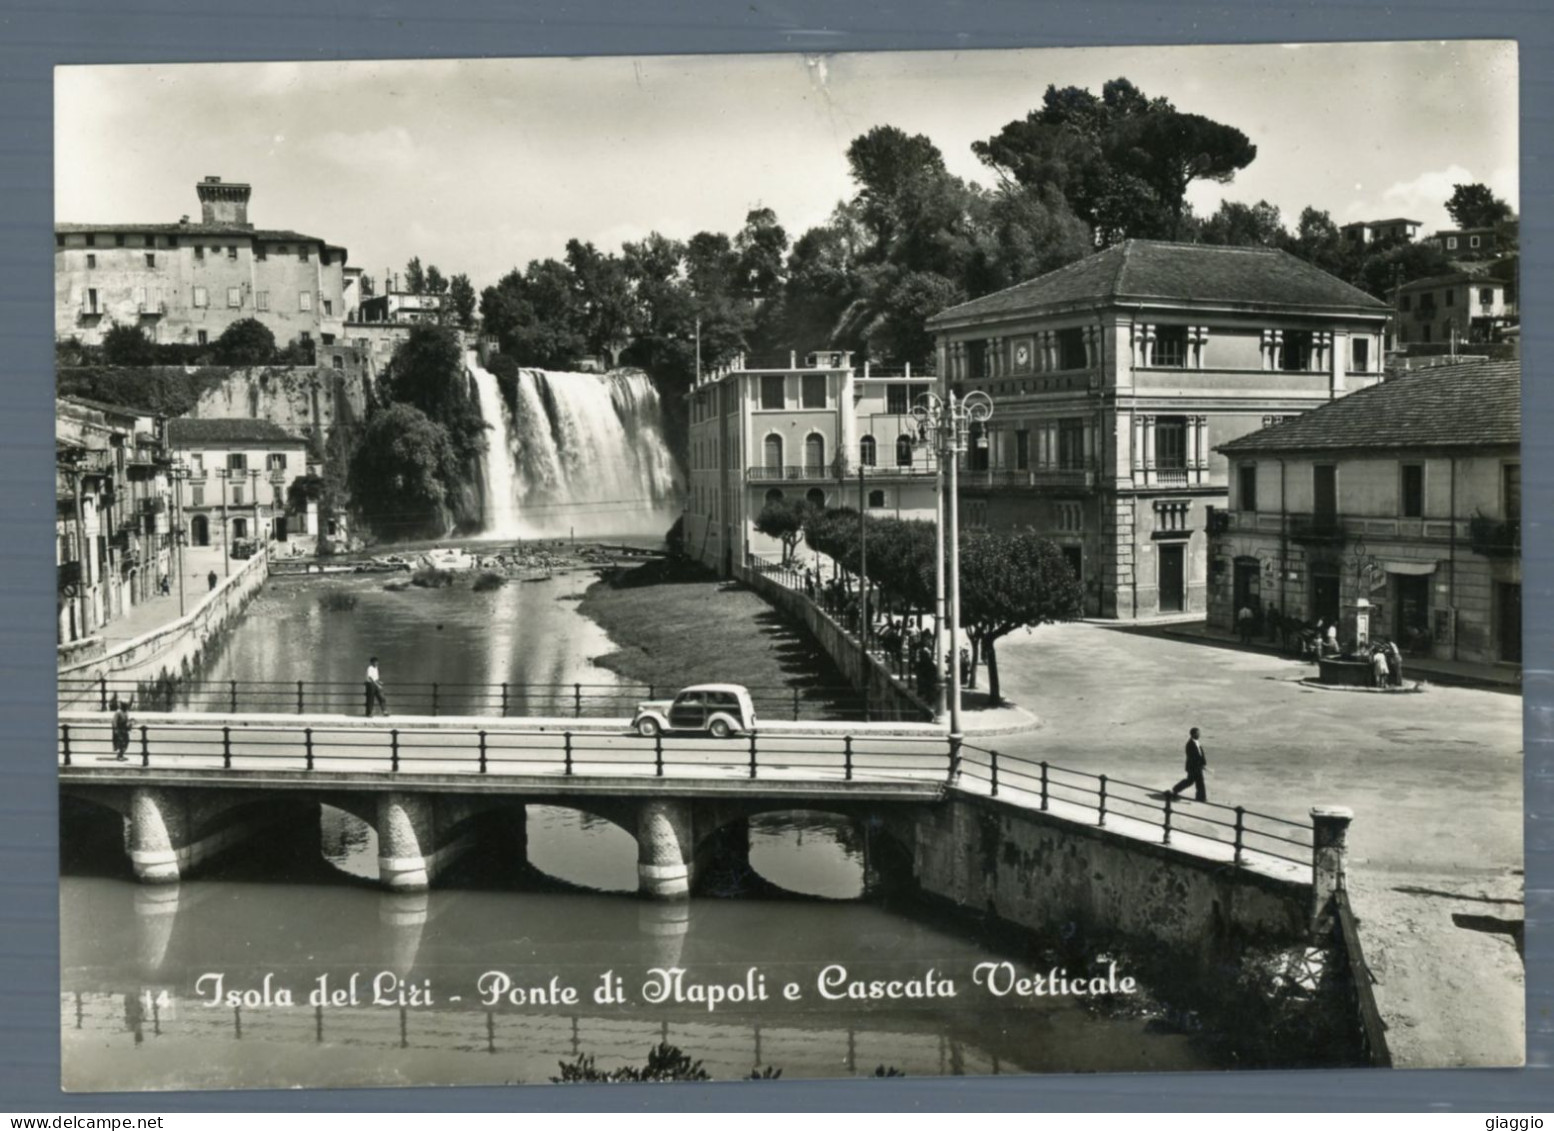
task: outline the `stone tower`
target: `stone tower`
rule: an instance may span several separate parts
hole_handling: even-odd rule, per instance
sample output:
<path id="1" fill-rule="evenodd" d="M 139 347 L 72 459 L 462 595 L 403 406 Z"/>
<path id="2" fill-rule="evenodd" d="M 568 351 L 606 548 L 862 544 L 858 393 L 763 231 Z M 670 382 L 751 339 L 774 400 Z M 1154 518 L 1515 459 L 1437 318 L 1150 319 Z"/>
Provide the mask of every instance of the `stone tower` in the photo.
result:
<path id="1" fill-rule="evenodd" d="M 247 207 L 251 192 L 251 185 L 239 183 L 223 183 L 219 176 L 206 176 L 196 187 L 202 210 L 202 222 L 206 224 L 217 224 L 248 228 L 252 227 L 247 216 Z"/>

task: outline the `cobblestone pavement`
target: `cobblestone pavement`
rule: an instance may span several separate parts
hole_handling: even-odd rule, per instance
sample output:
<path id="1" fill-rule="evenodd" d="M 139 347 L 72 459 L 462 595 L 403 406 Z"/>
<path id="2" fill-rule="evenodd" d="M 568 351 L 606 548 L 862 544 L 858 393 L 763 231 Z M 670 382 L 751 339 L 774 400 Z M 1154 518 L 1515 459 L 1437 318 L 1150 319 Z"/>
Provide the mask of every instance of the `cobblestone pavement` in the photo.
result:
<path id="1" fill-rule="evenodd" d="M 1356 812 L 1350 838 L 1350 885 L 1397 1063 L 1401 1065 L 1505 1064 L 1522 1062 L 1524 995 L 1519 939 L 1522 919 L 1522 699 L 1497 691 L 1431 686 L 1418 693 L 1360 693 L 1312 689 L 1300 681 L 1313 670 L 1301 662 L 1094 624 L 1051 625 L 1004 639 L 998 651 L 1004 694 L 1042 719 L 1041 729 L 987 742 L 997 748 L 1135 782 L 1168 786 L 1181 778 L 1188 727 L 1200 726 L 1209 761 L 1209 798 L 1299 820 L 1316 804 L 1341 804 Z"/>

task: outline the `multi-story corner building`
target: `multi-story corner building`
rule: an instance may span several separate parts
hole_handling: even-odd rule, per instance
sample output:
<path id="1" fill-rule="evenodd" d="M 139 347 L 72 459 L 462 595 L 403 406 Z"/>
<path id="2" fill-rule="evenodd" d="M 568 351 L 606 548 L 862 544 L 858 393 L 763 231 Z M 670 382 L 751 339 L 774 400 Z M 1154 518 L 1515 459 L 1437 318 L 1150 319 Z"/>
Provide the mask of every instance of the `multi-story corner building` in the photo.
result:
<path id="1" fill-rule="evenodd" d="M 1485 274 L 1458 273 L 1419 280 L 1400 286 L 1397 291 L 1396 344 L 1404 348 L 1416 345 L 1478 344 L 1499 340 L 1504 330 L 1518 322 L 1516 306 L 1507 300 L 1507 283 Z"/>
<path id="2" fill-rule="evenodd" d="M 726 575 L 750 553 L 778 556 L 781 544 L 755 530 L 756 517 L 769 501 L 799 497 L 819 506 L 851 506 L 871 514 L 918 519 L 933 519 L 936 507 L 936 456 L 920 442 L 912 410 L 918 397 L 935 388 L 935 378 L 906 371 L 888 375 L 865 368 L 858 373 L 848 352 L 810 353 L 803 365 L 791 354 L 786 365 L 750 367 L 742 356 L 727 370 L 706 375 L 689 394 L 690 467 L 684 526 L 688 553 Z"/>
<path id="3" fill-rule="evenodd" d="M 1428 369 L 1402 375 L 1286 422 L 1221 445 L 1230 463 L 1230 511 L 1216 516 L 1211 529 L 1210 622 L 1229 630 L 1239 608 L 1278 609 L 1282 618 L 1338 620 L 1345 640 L 1356 639 L 1358 617 L 1366 620 L 1368 635 L 1389 637 L 1405 647 L 1444 658 L 1493 663 L 1521 662 L 1520 459 L 1520 363 L 1492 362 Z"/>
<path id="4" fill-rule="evenodd" d="M 927 322 L 937 338 L 938 369 L 946 385 L 965 391 L 980 389 L 993 397 L 996 413 L 969 453 L 961 484 L 963 522 L 1035 528 L 1061 544 L 1086 588 L 1088 615 L 1123 619 L 1206 613 L 1208 586 L 1205 525 L 1209 508 L 1225 506 L 1227 465 L 1215 449 L 1230 440 L 1379 381 L 1387 305 L 1283 251 L 1132 240 L 1030 281 L 943 311 Z"/>
<path id="5" fill-rule="evenodd" d="M 1422 225 L 1420 221 L 1404 218 L 1392 218 L 1383 220 L 1353 222 L 1340 227 L 1341 236 L 1350 243 L 1362 247 L 1374 247 L 1411 242 Z"/>
<path id="6" fill-rule="evenodd" d="M 58 639 L 62 645 L 85 639 L 156 592 L 162 578 L 170 575 L 173 550 L 170 499 L 170 459 L 163 442 L 162 421 L 149 413 L 74 397 L 56 400 L 56 538 Z"/>
<path id="7" fill-rule="evenodd" d="M 1492 226 L 1441 230 L 1428 239 L 1450 257 L 1457 260 L 1493 259 L 1516 249 L 1519 233 L 1519 222 L 1513 220 Z"/>
<path id="8" fill-rule="evenodd" d="M 199 223 L 185 217 L 177 223 L 57 223 L 55 229 L 55 338 L 98 344 L 112 325 L 136 326 L 158 343 L 202 344 L 215 341 L 230 324 L 252 317 L 270 328 L 279 344 L 309 340 L 330 345 L 341 333 L 360 273 L 346 267 L 347 250 L 317 237 L 288 230 L 257 229 L 247 218 L 251 187 L 208 176 L 195 187 L 202 209 Z"/>
<path id="9" fill-rule="evenodd" d="M 309 506 L 301 529 L 291 529 L 287 500 L 293 482 L 309 473 L 306 441 L 269 421 L 252 419 L 209 419 L 175 418 L 168 423 L 169 448 L 186 473 L 179 499 L 192 546 L 233 546 L 240 541 L 286 541 L 291 534 L 317 534 L 316 508 Z"/>

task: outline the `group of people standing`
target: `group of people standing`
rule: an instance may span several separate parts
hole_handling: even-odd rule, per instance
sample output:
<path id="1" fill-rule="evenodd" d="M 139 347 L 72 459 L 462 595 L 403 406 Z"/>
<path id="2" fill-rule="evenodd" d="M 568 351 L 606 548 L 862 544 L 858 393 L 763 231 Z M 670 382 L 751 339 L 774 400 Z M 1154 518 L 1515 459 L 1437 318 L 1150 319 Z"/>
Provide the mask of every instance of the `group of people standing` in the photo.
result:
<path id="1" fill-rule="evenodd" d="M 1277 643 L 1286 654 L 1313 661 L 1347 654 L 1340 641 L 1338 621 L 1322 618 L 1309 622 L 1282 615 L 1277 606 L 1271 606 L 1264 611 L 1249 602 L 1242 605 L 1235 614 L 1239 640 L 1248 646 L 1265 633 L 1268 643 Z M 1355 645 L 1348 654 L 1371 663 L 1373 670 L 1372 687 L 1402 687 L 1402 651 L 1396 643 L 1386 638 L 1378 637 L 1367 643 Z"/>

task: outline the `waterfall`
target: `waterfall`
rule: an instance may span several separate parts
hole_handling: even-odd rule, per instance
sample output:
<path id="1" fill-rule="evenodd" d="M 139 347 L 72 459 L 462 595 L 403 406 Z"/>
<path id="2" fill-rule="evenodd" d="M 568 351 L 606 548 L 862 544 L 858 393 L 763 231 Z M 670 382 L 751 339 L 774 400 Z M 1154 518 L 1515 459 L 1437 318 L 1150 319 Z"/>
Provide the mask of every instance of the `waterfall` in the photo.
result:
<path id="1" fill-rule="evenodd" d="M 647 375 L 637 370 L 618 371 L 606 375 L 527 369 L 518 371 L 514 410 L 510 412 L 495 378 L 471 355 L 468 363 L 477 388 L 483 418 L 493 425 L 485 464 L 486 494 L 485 530 L 492 536 L 506 538 L 563 537 L 571 532 L 591 536 L 665 533 L 680 511 L 680 474 L 664 439 L 661 402 Z"/>
<path id="2" fill-rule="evenodd" d="M 517 473 L 510 442 L 511 422 L 496 377 L 480 365 L 477 353 L 471 349 L 466 356 L 466 365 L 474 380 L 482 418 L 489 426 L 487 453 L 483 461 L 484 483 L 484 505 L 483 526 L 488 533 L 501 538 L 521 538 L 516 512 Z"/>

